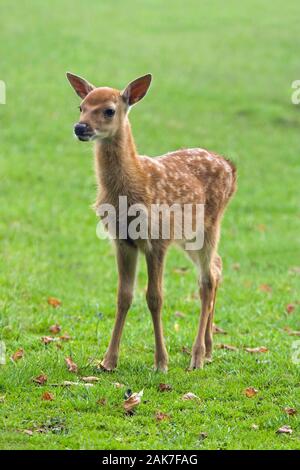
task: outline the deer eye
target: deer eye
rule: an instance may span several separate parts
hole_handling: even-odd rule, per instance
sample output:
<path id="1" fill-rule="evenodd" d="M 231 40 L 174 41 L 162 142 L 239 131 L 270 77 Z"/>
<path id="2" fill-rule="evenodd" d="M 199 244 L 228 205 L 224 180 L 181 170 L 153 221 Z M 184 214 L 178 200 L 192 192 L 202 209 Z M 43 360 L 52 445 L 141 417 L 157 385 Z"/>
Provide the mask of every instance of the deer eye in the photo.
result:
<path id="1" fill-rule="evenodd" d="M 108 108 L 104 110 L 104 116 L 110 118 L 114 116 L 115 114 L 115 109 L 109 108 Z"/>

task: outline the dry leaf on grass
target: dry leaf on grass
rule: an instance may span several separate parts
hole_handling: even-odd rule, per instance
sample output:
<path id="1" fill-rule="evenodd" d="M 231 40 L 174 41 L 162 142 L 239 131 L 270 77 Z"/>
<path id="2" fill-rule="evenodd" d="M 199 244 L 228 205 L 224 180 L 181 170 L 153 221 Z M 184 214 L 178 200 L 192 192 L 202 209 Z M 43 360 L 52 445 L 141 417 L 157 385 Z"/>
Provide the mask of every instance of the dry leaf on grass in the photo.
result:
<path id="1" fill-rule="evenodd" d="M 296 267 L 292 267 L 289 269 L 289 273 L 292 274 L 296 274 L 300 275 L 300 267 L 298 266 L 294 266 Z"/>
<path id="2" fill-rule="evenodd" d="M 271 293 L 272 291 L 272 287 L 270 285 L 266 284 L 261 284 L 259 287 L 260 291 L 268 293 Z"/>
<path id="3" fill-rule="evenodd" d="M 33 435 L 33 431 L 31 430 L 26 429 L 22 432 L 25 434 L 31 436 Z"/>
<path id="4" fill-rule="evenodd" d="M 182 396 L 183 401 L 184 400 L 200 400 L 200 398 L 198 396 L 191 392 L 188 392 L 186 393 Z"/>
<path id="5" fill-rule="evenodd" d="M 55 324 L 49 327 L 49 331 L 54 334 L 56 334 L 60 332 L 61 331 L 61 327 L 57 324 Z"/>
<path id="6" fill-rule="evenodd" d="M 191 352 L 190 348 L 184 346 L 181 348 L 181 352 L 184 354 L 191 355 Z"/>
<path id="7" fill-rule="evenodd" d="M 42 337 L 41 338 L 41 342 L 46 345 L 52 342 L 57 341 L 57 338 L 56 338 L 49 336 L 44 336 Z"/>
<path id="8" fill-rule="evenodd" d="M 82 380 L 87 383 L 92 383 L 97 382 L 101 379 L 99 377 L 93 376 L 87 376 L 85 377 L 81 377 Z"/>
<path id="9" fill-rule="evenodd" d="M 245 395 L 249 398 L 251 398 L 255 396 L 258 392 L 258 390 L 253 387 L 247 387 L 244 391 Z"/>
<path id="10" fill-rule="evenodd" d="M 5 400 L 6 395 L 0 395 L 0 403 L 3 403 Z"/>
<path id="11" fill-rule="evenodd" d="M 300 336 L 300 331 L 294 330 L 293 330 L 289 327 L 287 326 L 282 329 L 288 333 L 288 335 L 293 336 Z"/>
<path id="12" fill-rule="evenodd" d="M 297 414 L 297 410 L 294 408 L 289 407 L 285 407 L 284 409 L 285 413 L 289 415 L 290 416 L 295 416 L 293 415 Z"/>
<path id="13" fill-rule="evenodd" d="M 159 391 L 163 392 L 170 391 L 172 390 L 172 386 L 168 384 L 162 383 L 160 383 L 158 389 L 159 387 Z"/>
<path id="14" fill-rule="evenodd" d="M 258 428 L 260 427 L 256 424 L 252 424 L 251 427 L 251 429 L 256 430 L 260 429 Z"/>
<path id="15" fill-rule="evenodd" d="M 95 402 L 99 405 L 106 406 L 107 402 L 107 399 L 105 398 L 101 398 L 99 399 Z"/>
<path id="16" fill-rule="evenodd" d="M 226 336 L 227 332 L 220 327 L 219 327 L 215 324 L 213 324 L 213 334 L 225 334 Z"/>
<path id="17" fill-rule="evenodd" d="M 42 385 L 46 383 L 48 379 L 47 375 L 46 374 L 42 374 L 32 379 L 33 381 L 34 382 L 40 385 Z"/>
<path id="18" fill-rule="evenodd" d="M 205 432 L 200 432 L 199 436 L 199 440 L 203 440 L 207 438 L 208 436 L 209 435 Z"/>
<path id="19" fill-rule="evenodd" d="M 11 357 L 11 358 L 13 361 L 17 361 L 23 358 L 24 356 L 24 350 L 23 348 L 19 348 Z"/>
<path id="20" fill-rule="evenodd" d="M 174 314 L 175 317 L 180 318 L 185 318 L 186 316 L 183 312 L 179 311 L 176 311 Z"/>
<path id="21" fill-rule="evenodd" d="M 268 352 L 268 348 L 267 348 L 263 346 L 259 346 L 261 347 L 249 348 L 245 348 L 245 352 L 246 351 L 249 353 L 264 353 Z"/>
<path id="22" fill-rule="evenodd" d="M 112 384 L 115 388 L 119 389 L 124 387 L 126 385 L 117 382 L 113 382 Z"/>
<path id="23" fill-rule="evenodd" d="M 50 392 L 47 391 L 43 393 L 41 399 L 47 401 L 53 401 L 54 399 L 54 395 Z"/>
<path id="24" fill-rule="evenodd" d="M 158 411 L 158 412 L 155 413 L 155 418 L 157 421 L 161 421 L 170 419 L 170 416 L 166 413 Z"/>
<path id="25" fill-rule="evenodd" d="M 71 336 L 66 333 L 66 334 L 61 335 L 59 338 L 61 341 L 67 341 L 71 340 Z"/>
<path id="26" fill-rule="evenodd" d="M 141 399 L 143 395 L 143 390 L 141 390 L 141 391 L 137 393 L 132 393 L 124 402 L 124 406 L 123 404 L 126 413 L 130 414 L 133 413 L 134 408 L 138 406 L 141 402 Z"/>
<path id="27" fill-rule="evenodd" d="M 289 315 L 290 314 L 295 310 L 295 304 L 290 303 L 290 305 L 289 303 L 286 307 L 286 311 Z"/>
<path id="28" fill-rule="evenodd" d="M 65 360 L 67 367 L 70 372 L 76 373 L 78 371 L 78 367 L 77 364 L 73 361 L 71 357 L 66 357 Z"/>
<path id="29" fill-rule="evenodd" d="M 238 351 L 238 348 L 234 346 L 228 344 L 220 343 L 216 345 L 216 348 L 221 349 L 229 350 L 230 351 Z"/>
<path id="30" fill-rule="evenodd" d="M 278 434 L 292 434 L 293 430 L 292 429 L 289 425 L 284 425 L 280 427 L 276 432 Z"/>
<path id="31" fill-rule="evenodd" d="M 49 305 L 53 307 L 53 308 L 57 308 L 57 307 L 61 306 L 62 302 L 56 298 L 52 297 L 49 297 L 47 301 Z"/>

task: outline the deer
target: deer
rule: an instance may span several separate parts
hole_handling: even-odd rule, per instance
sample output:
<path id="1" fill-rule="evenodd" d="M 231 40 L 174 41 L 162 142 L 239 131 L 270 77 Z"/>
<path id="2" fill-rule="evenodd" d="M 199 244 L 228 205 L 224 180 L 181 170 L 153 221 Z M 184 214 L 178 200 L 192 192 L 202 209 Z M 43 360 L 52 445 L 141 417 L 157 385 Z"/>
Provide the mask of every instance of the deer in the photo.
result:
<path id="1" fill-rule="evenodd" d="M 96 87 L 80 76 L 67 72 L 67 79 L 81 100 L 79 121 L 74 125 L 74 133 L 76 138 L 83 142 L 94 141 L 94 156 L 97 185 L 97 197 L 94 206 L 96 210 L 103 204 L 111 204 L 114 208 L 118 207 L 120 194 L 127 197 L 129 206 L 138 203 L 147 207 L 158 203 L 201 204 L 205 207 L 203 225 L 203 243 L 200 249 L 190 250 L 183 248 L 197 268 L 199 293 L 201 306 L 198 329 L 192 348 L 189 370 L 202 369 L 205 363 L 212 361 L 213 339 L 213 322 L 217 292 L 222 276 L 222 260 L 218 252 L 221 223 L 225 209 L 237 188 L 237 171 L 233 162 L 219 154 L 200 148 L 176 150 L 154 158 L 138 154 L 128 116 L 132 107 L 144 98 L 151 84 L 152 74 L 147 74 L 132 81 L 122 90 L 106 87 Z M 127 314 L 132 302 L 138 256 L 141 252 L 146 258 L 148 281 L 146 292 L 146 299 L 152 318 L 155 342 L 154 369 L 165 373 L 168 369 L 168 354 L 164 337 L 162 319 L 164 262 L 168 247 L 174 242 L 183 245 L 171 233 L 169 238 L 157 237 L 150 240 L 115 237 L 114 241 L 118 274 L 117 305 L 114 325 L 108 347 L 101 363 L 101 368 L 105 371 L 112 371 L 117 367 L 121 338 Z M 130 220 L 125 217 L 125 225 Z"/>

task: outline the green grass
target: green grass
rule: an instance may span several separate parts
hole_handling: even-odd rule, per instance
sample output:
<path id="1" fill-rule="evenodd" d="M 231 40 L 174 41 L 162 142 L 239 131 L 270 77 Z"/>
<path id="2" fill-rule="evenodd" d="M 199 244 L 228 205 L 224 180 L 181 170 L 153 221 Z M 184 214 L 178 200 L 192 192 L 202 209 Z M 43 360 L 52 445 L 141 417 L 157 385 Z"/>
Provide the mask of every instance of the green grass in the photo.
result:
<path id="1" fill-rule="evenodd" d="M 291 105 L 291 82 L 299 77 L 299 1 L 192 1 L 188 3 L 132 0 L 111 2 L 55 0 L 50 3 L 30 0 L 12 8 L 9 0 L 1 0 L 1 77 L 7 84 L 7 105 L 0 105 L 0 174 L 1 300 L 1 337 L 7 347 L 7 364 L 0 366 L 1 423 L 0 447 L 6 449 L 295 449 L 300 447 L 300 366 L 292 362 L 292 344 L 297 338 L 288 335 L 282 328 L 300 329 L 299 304 L 291 315 L 285 313 L 286 304 L 300 301 L 299 274 L 289 270 L 299 262 L 299 150 L 300 107 Z M 115 310 L 116 273 L 113 250 L 109 242 L 96 239 L 96 218 L 90 207 L 96 194 L 90 145 L 74 141 L 71 128 L 78 115 L 78 101 L 65 79 L 66 69 L 85 76 L 95 84 L 122 87 L 132 79 L 149 71 L 155 76 L 150 94 L 130 115 L 139 151 L 153 156 L 184 146 L 209 148 L 233 159 L 239 168 L 239 189 L 224 219 L 220 249 L 224 264 L 224 281 L 218 295 L 216 322 L 229 333 L 215 340 L 238 346 L 238 352 L 215 349 L 214 362 L 202 371 L 185 372 L 189 359 L 180 349 L 191 345 L 197 328 L 199 305 L 193 294 L 197 291 L 196 273 L 182 253 L 173 248 L 168 255 L 165 277 L 164 327 L 171 365 L 167 376 L 152 372 L 153 352 L 152 325 L 143 294 L 146 283 L 145 263 L 141 260 L 134 303 L 130 311 L 123 338 L 119 366 L 114 374 L 99 374 L 100 380 L 94 387 L 53 387 L 49 385 L 95 373 L 89 359 L 102 357 L 108 343 Z M 55 321 L 74 338 L 59 350 L 54 343 L 45 348 L 40 339 Z M 144 390 L 144 397 L 134 416 L 125 417 L 122 409 L 125 389 Z M 71 353 L 80 370 L 77 376 L 67 371 L 63 358 Z M 43 371 L 48 375 L 48 384 L 39 388 L 31 379 Z M 253 356 L 242 349 L 264 345 L 270 352 Z M 47 305 L 48 296 L 55 296 L 64 302 L 58 310 Z M 25 357 L 14 364 L 9 358 L 20 347 L 24 348 Z M 286 423 L 292 427 L 293 435 L 277 435 L 276 430 Z M 254 398 L 246 398 L 243 390 L 250 385 L 260 390 Z M 198 394 L 201 402 L 181 400 L 186 391 Z M 159 423 L 154 419 L 157 411 L 167 412 L 171 419 Z M 160 393 L 157 388 L 161 381 L 172 385 L 172 392 Z M 53 392 L 56 398 L 49 403 L 40 399 L 44 390 Z M 299 414 L 289 418 L 282 409 L 288 405 L 297 409 Z M 47 426 L 47 432 L 25 435 L 24 430 Z M 271 285 L 272 293 L 261 292 L 260 284 Z M 177 267 L 188 266 L 186 274 L 175 273 Z M 185 318 L 174 317 L 176 309 L 185 312 Z M 112 382 L 124 383 L 125 388 L 116 390 Z M 107 398 L 107 405 L 97 405 L 98 398 Z M 199 433 L 207 432 L 207 439 L 199 440 Z M 240 263 L 240 270 L 232 269 L 235 263 Z"/>

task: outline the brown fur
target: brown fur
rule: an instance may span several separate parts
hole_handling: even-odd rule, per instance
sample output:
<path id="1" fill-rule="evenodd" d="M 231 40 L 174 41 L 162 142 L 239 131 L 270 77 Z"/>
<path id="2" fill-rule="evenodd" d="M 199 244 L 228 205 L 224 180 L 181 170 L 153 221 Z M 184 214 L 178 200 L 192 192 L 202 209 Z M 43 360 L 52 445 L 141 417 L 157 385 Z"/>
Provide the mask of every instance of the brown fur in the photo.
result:
<path id="1" fill-rule="evenodd" d="M 199 268 L 200 272 L 199 284 L 202 309 L 198 331 L 193 348 L 190 368 L 198 368 L 203 366 L 204 360 L 210 361 L 212 352 L 212 328 L 216 294 L 222 271 L 222 261 L 217 252 L 221 220 L 225 208 L 236 189 L 236 169 L 232 162 L 216 154 L 203 149 L 182 149 L 153 159 L 145 156 L 139 156 L 136 150 L 127 113 L 129 105 L 137 102 L 145 95 L 150 84 L 151 76 L 141 77 L 130 84 L 123 92 L 110 88 L 95 88 L 79 77 L 69 74 L 68 78 L 78 94 L 82 97 L 80 122 L 86 123 L 93 132 L 98 132 L 95 143 L 95 168 L 98 185 L 98 191 L 95 208 L 104 203 L 109 203 L 117 208 L 119 195 L 128 196 L 128 204 L 141 203 L 148 207 L 155 203 L 205 204 L 205 236 L 203 249 L 187 253 Z M 174 241 L 171 236 L 168 240 L 150 240 L 150 244 L 141 239 L 131 243 L 121 240 L 116 240 L 117 259 L 119 275 L 118 302 L 115 325 L 110 343 L 102 363 L 104 370 L 112 370 L 117 364 L 119 345 L 127 311 L 131 305 L 138 251 L 145 252 L 148 270 L 148 285 L 146 298 L 153 321 L 156 347 L 155 358 L 155 367 L 166 371 L 168 358 L 164 342 L 161 318 L 163 264 L 166 251 L 170 243 Z M 105 109 L 112 105 L 116 113 L 112 119 L 105 118 Z"/>

